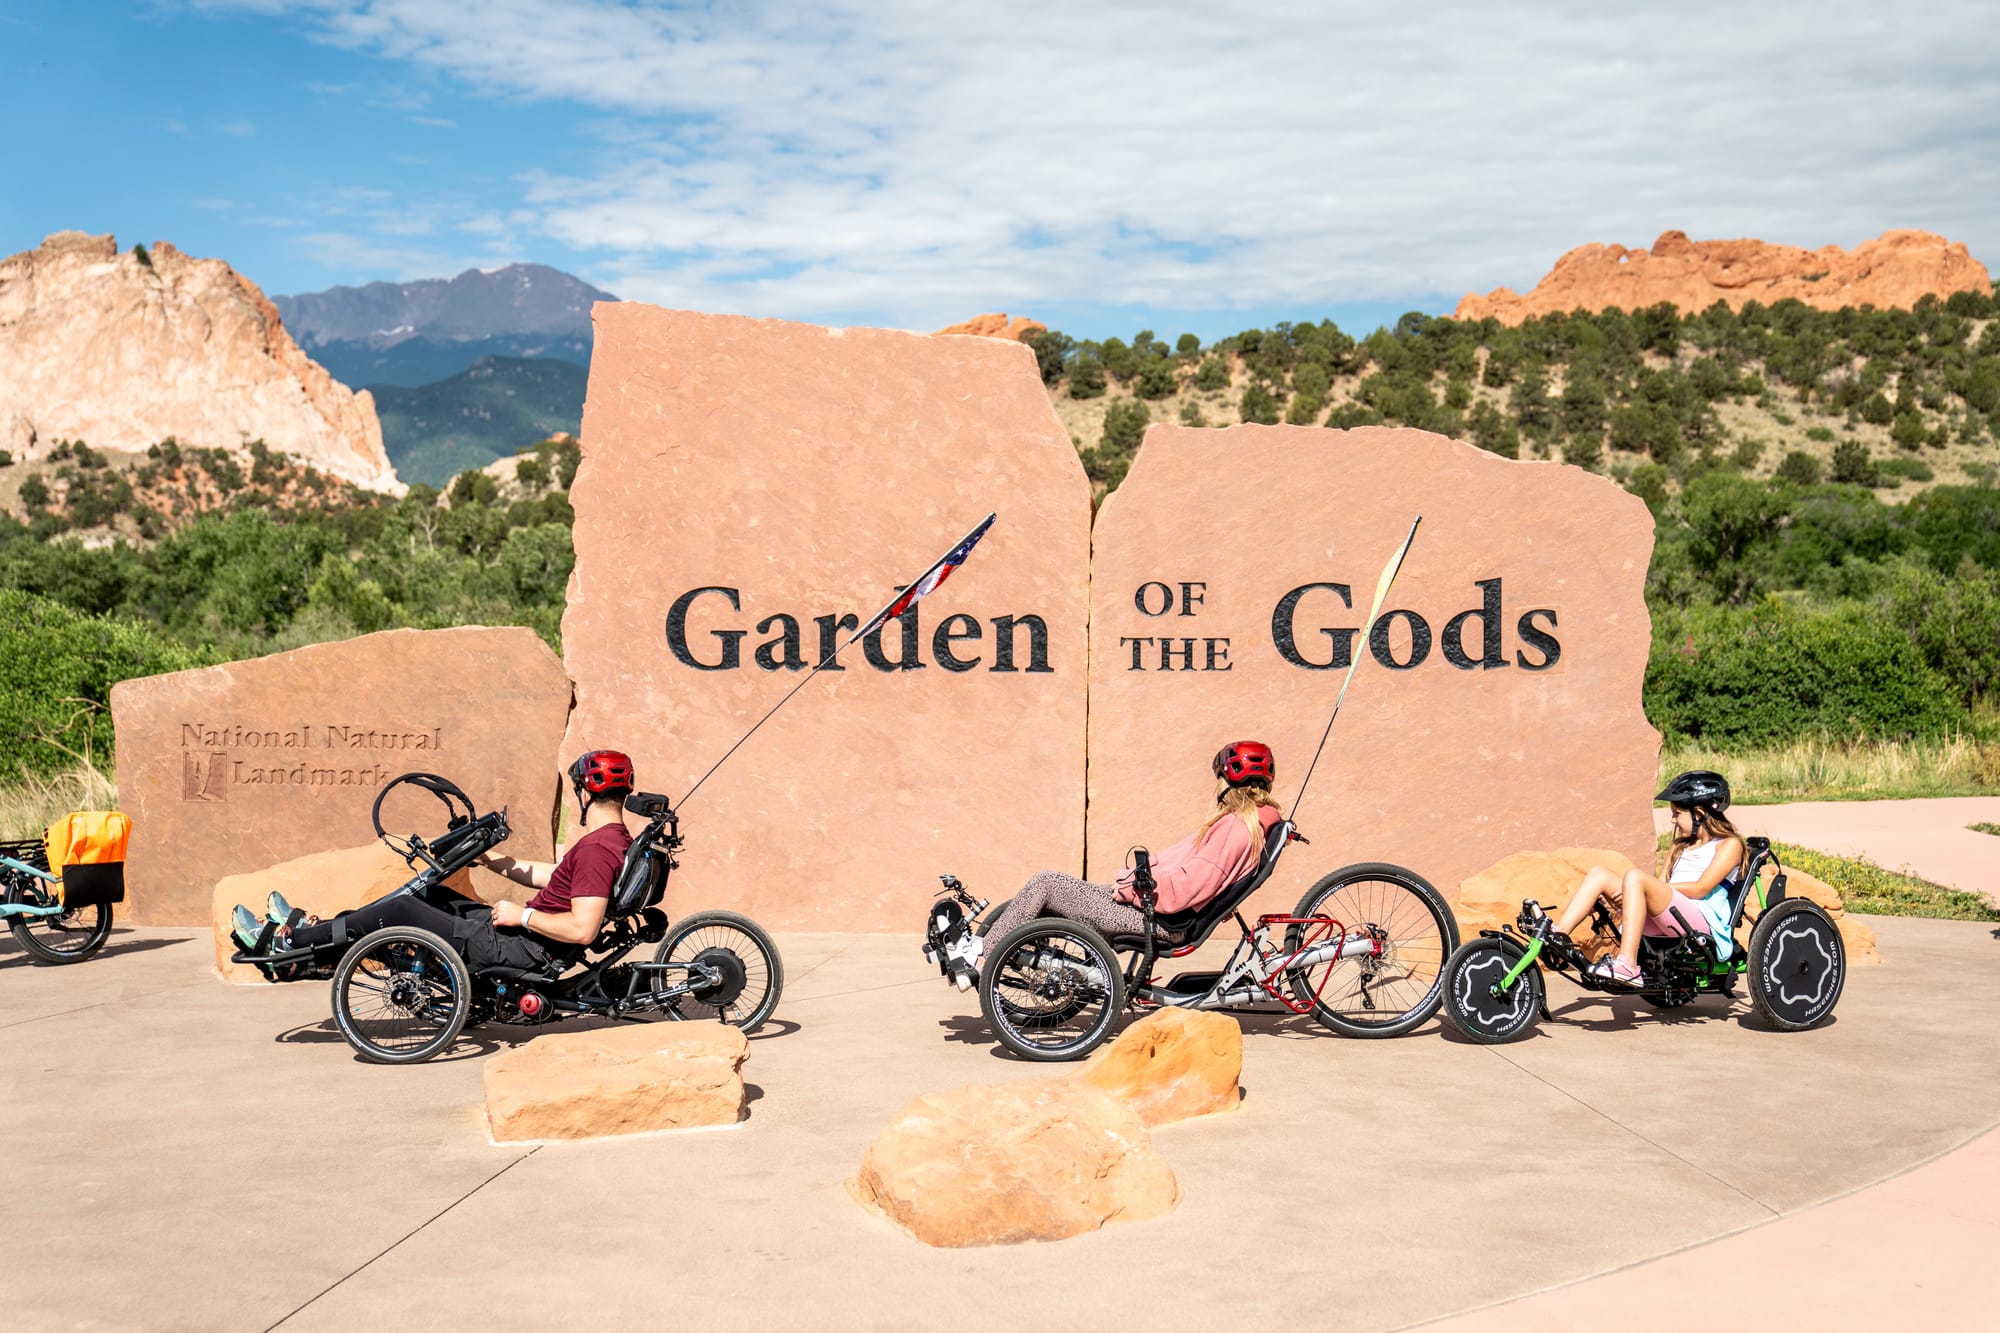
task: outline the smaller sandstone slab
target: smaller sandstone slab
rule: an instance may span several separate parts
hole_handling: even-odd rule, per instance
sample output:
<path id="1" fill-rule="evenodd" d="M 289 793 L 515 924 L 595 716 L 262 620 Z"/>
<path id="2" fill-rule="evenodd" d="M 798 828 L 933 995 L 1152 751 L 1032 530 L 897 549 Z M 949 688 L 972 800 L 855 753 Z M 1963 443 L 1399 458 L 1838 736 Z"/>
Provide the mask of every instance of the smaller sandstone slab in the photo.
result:
<path id="1" fill-rule="evenodd" d="M 231 936 L 231 911 L 236 904 L 243 904 L 262 917 L 270 892 L 279 891 L 292 906 L 324 919 L 378 898 L 407 882 L 415 873 L 401 857 L 379 841 L 364 846 L 307 855 L 259 870 L 223 878 L 215 885 L 211 913 L 215 937 L 216 970 L 224 981 L 238 985 L 267 985 L 265 977 L 253 967 L 229 962 L 236 946 Z M 447 887 L 467 897 L 473 896 L 467 871 L 446 880 Z"/>
<path id="2" fill-rule="evenodd" d="M 1233 1111 L 1240 1105 L 1239 1081 L 1242 1067 L 1242 1034 L 1237 1021 L 1223 1014 L 1164 1008 L 1127 1027 L 1111 1044 L 1093 1056 L 1073 1078 L 1107 1091 L 1129 1105 L 1149 1128 L 1206 1114 Z"/>
<path id="3" fill-rule="evenodd" d="M 716 1022 L 656 1022 L 542 1036 L 519 1048 L 497 1054 L 485 1062 L 484 1082 L 487 1118 L 494 1142 L 585 1139 L 666 1130 L 737 1124 L 744 1116 L 747 1103 L 741 1070 L 750 1053 L 742 1030 Z"/>
<path id="4" fill-rule="evenodd" d="M 1093 1231 L 1112 1221 L 1136 1220 L 1163 1214 L 1178 1202 L 1179 1188 L 1169 1165 L 1153 1148 L 1146 1128 L 1134 1108 L 1102 1088 L 1072 1078 L 970 1086 L 922 1096 L 907 1105 L 868 1149 L 849 1191 L 863 1204 L 880 1212 L 929 1246 L 963 1247 L 1057 1240 Z"/>
<path id="5" fill-rule="evenodd" d="M 1843 898 L 1836 887 L 1802 870 L 1785 867 L 1787 896 L 1806 899 L 1825 909 L 1840 932 L 1850 966 L 1879 965 L 1882 961 L 1872 929 L 1845 913 Z M 1737 933 L 1737 940 L 1746 948 L 1750 933 L 1761 914 L 1754 894 L 1747 905 Z"/>

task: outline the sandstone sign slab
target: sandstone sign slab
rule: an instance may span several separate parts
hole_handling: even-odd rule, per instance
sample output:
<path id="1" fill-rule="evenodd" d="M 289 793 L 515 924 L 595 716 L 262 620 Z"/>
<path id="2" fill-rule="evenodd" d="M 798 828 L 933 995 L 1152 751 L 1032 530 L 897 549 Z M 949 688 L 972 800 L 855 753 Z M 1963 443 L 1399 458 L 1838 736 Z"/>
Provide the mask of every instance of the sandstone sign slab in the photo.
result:
<path id="1" fill-rule="evenodd" d="M 732 1125 L 743 1119 L 748 1104 L 741 1070 L 750 1053 L 743 1031 L 717 1022 L 652 1022 L 569 1033 L 551 1033 L 488 1059 L 483 1070 L 486 1110 L 491 1135 L 496 1142 L 585 1139 L 662 1130 Z"/>
<path id="2" fill-rule="evenodd" d="M 1350 862 L 1385 860 L 1414 868 L 1444 892 L 1514 848 L 1568 843 L 1608 847 L 1651 860 L 1651 798 L 1659 739 L 1640 708 L 1651 623 L 1642 596 L 1654 525 L 1643 503 L 1610 481 L 1567 465 L 1511 461 L 1425 431 L 1244 426 L 1218 431 L 1160 426 L 1150 429 L 1124 484 L 1105 501 L 1096 524 L 1092 573 L 1088 876 L 1111 879 L 1133 842 L 1163 846 L 1194 828 L 1212 801 L 1211 755 L 1226 741 L 1254 737 L 1273 744 L 1278 760 L 1277 797 L 1289 810 L 1353 654 L 1362 661 L 1300 816 L 1311 846 L 1293 846 L 1251 911 L 1287 910 L 1317 877 Z M 1363 625 L 1381 571 L 1419 513 L 1424 523 L 1381 616 Z"/>
<path id="3" fill-rule="evenodd" d="M 364 845 L 290 859 L 266 868 L 226 877 L 215 883 L 209 916 L 213 928 L 217 972 L 227 983 L 245 985 L 270 984 L 258 968 L 229 961 L 236 948 L 231 936 L 233 906 L 243 903 L 262 918 L 271 892 L 280 892 L 291 906 L 323 919 L 372 901 L 403 885 L 415 873 L 404 859 L 384 843 L 376 841 Z M 472 897 L 471 872 L 462 871 L 445 882 L 455 892 Z"/>
<path id="4" fill-rule="evenodd" d="M 1055 1078 L 973 1086 L 922 1096 L 905 1106 L 867 1151 L 850 1191 L 862 1204 L 882 1213 L 926 1245 L 960 1247 L 1057 1240 L 1099 1229 L 1109 1221 L 1136 1221 L 1168 1212 L 1179 1199 L 1178 1185 L 1169 1164 L 1157 1153 L 1137 1112 L 1114 1094 L 1082 1081 Z"/>
<path id="5" fill-rule="evenodd" d="M 134 819 L 127 865 L 128 905 L 137 924 L 207 925 L 217 880 L 311 853 L 353 847 L 373 837 L 369 814 L 378 791 L 394 777 L 411 770 L 437 772 L 458 784 L 481 810 L 507 805 L 514 834 L 505 848 L 536 860 L 551 857 L 561 737 L 571 691 L 559 661 L 531 630 L 470 627 L 435 631 L 395 630 L 224 665 L 120 682 L 111 690 L 121 805 Z M 442 807 L 415 795 L 384 814 L 391 831 L 434 836 L 443 829 Z M 498 896 L 505 882 L 482 871 L 474 879 L 482 896 Z M 392 818 L 425 821 L 407 829 L 394 828 Z"/>
<path id="6" fill-rule="evenodd" d="M 565 750 L 614 745 L 634 755 L 641 786 L 679 797 L 820 659 L 986 515 L 999 517 L 963 568 L 905 615 L 844 653 L 704 785 L 681 826 L 688 843 L 668 892 L 668 910 L 727 906 L 780 929 L 911 930 L 946 871 L 1001 897 L 1037 868 L 1080 869 L 1090 488 L 1071 442 L 1049 405 L 1029 347 L 993 339 L 834 328 L 599 303 L 579 469 L 574 485 L 576 561 L 563 628 L 566 661 L 578 692 Z"/>

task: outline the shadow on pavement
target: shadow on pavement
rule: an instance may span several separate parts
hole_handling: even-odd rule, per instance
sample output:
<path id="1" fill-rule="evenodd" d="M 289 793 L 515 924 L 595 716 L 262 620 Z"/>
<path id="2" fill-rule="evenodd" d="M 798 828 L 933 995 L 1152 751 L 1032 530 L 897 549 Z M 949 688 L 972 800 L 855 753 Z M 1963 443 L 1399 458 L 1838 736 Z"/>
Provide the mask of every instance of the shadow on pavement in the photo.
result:
<path id="1" fill-rule="evenodd" d="M 134 937 L 128 933 L 114 929 L 106 944 L 82 962 L 123 954 L 137 954 L 185 943 L 193 937 Z M 10 934 L 0 934 L 0 967 L 15 965 L 37 965 L 24 949 L 13 943 Z M 44 966 L 74 966 L 78 964 L 47 964 Z"/>

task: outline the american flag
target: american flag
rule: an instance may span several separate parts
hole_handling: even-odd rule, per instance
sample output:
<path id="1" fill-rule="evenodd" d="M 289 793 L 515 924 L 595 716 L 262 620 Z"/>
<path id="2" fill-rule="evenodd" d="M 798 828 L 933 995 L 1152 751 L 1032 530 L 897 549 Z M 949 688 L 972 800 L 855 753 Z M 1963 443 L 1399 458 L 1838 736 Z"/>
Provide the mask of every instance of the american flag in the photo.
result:
<path id="1" fill-rule="evenodd" d="M 964 563 L 974 547 L 995 521 L 996 514 L 989 514 L 949 552 L 912 583 L 850 638 L 848 642 L 871 633 L 905 611 L 913 604 L 943 584 L 957 567 Z"/>

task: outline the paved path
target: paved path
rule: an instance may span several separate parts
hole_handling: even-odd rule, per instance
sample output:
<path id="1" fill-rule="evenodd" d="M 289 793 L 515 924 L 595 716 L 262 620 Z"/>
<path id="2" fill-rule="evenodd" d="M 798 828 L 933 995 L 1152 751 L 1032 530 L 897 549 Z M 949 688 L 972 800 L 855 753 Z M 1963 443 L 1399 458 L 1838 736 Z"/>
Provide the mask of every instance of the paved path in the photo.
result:
<path id="1" fill-rule="evenodd" d="M 2000 836 L 1971 831 L 1967 826 L 1977 822 L 2000 824 L 2000 796 L 1888 801 L 1824 802 L 1732 807 L 1731 814 L 1742 831 L 1839 855 L 1864 857 L 1886 868 L 1912 873 L 1936 883 L 1980 893 L 2000 905 Z M 1663 805 L 1655 810 L 1656 831 L 1665 833 L 1668 811 Z"/>
<path id="2" fill-rule="evenodd" d="M 2000 941 L 1986 924 L 1870 918 L 1889 964 L 1854 971 L 1834 1023 L 1808 1034 L 1771 1034 L 1711 999 L 1672 1014 L 1554 984 L 1556 1019 L 1521 1044 L 1491 1049 L 1444 1038 L 1435 1024 L 1401 1041 L 1344 1041 L 1295 1018 L 1246 1018 L 1243 1110 L 1158 1133 L 1184 1194 L 1173 1214 L 1048 1246 L 932 1251 L 852 1203 L 843 1184 L 895 1109 L 929 1089 L 1055 1074 L 1000 1058 L 971 999 L 946 988 L 903 936 L 780 935 L 789 978 L 776 1021 L 752 1041 L 750 1119 L 737 1130 L 521 1149 L 492 1146 L 482 1129 L 481 1055 L 528 1036 L 522 1029 L 477 1029 L 452 1057 L 412 1069 L 358 1065 L 330 1025 L 324 984 L 230 988 L 212 979 L 206 930 L 120 930 L 102 955 L 76 968 L 30 968 L 0 936 L 0 1234 L 31 1239 L 35 1259 L 8 1263 L 0 1319 L 10 1328 L 561 1328 L 714 1323 L 763 1329 L 1115 1327 L 1150 1305 L 1149 1325 L 1238 1327 L 1279 1317 L 1298 1327 L 1380 1329 L 1471 1311 L 1666 1255 L 1820 1205 L 1956 1147 L 2000 1118 Z M 1989 1189 L 1955 1213 L 1926 1214 L 1930 1226 L 1985 1226 L 1997 1194 Z M 1878 1281 L 1884 1238 L 1864 1232 L 1840 1252 Z M 1669 1309 L 1726 1311 L 1698 1290 Z"/>
<path id="3" fill-rule="evenodd" d="M 1691 1299 L 1708 1310 L 1727 1311 L 1727 1323 L 1749 1329 L 1786 1329 L 1808 1325 L 1816 1331 L 1855 1329 L 1991 1330 L 2000 1317 L 2000 1275 L 1992 1261 L 2000 1240 L 2000 1129 L 1904 1174 L 1804 1212 L 1640 1266 L 1429 1325 L 1432 1330 L 1476 1330 L 1489 1333 L 1588 1333 L 1626 1322 L 1642 1328 L 1659 1322 L 1648 1313 L 1684 1310 Z"/>

